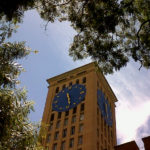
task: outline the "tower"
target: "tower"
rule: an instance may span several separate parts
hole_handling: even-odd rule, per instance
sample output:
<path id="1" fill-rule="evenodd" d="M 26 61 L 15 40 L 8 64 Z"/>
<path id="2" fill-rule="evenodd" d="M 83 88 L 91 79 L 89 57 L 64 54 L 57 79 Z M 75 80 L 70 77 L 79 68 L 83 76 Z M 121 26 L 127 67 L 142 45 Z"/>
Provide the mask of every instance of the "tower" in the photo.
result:
<path id="1" fill-rule="evenodd" d="M 48 92 L 43 115 L 42 122 L 48 125 L 48 128 L 46 132 L 46 137 L 42 144 L 50 150 L 106 150 L 113 150 L 113 148 L 116 144 L 116 132 L 115 109 L 115 103 L 117 99 L 108 83 L 95 62 L 83 66 L 75 69 L 54 77 L 47 80 L 48 84 L 49 82 Z"/>

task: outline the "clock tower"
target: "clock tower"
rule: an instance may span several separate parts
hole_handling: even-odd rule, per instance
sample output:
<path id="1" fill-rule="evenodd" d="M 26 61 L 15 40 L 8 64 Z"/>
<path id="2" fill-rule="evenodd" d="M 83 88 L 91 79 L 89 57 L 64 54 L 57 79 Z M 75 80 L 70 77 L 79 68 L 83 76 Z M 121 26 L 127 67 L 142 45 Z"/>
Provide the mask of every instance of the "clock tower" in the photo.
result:
<path id="1" fill-rule="evenodd" d="M 115 150 L 113 148 L 116 144 L 116 131 L 115 108 L 115 103 L 117 99 L 108 83 L 98 67 L 97 63 L 94 62 L 75 69 L 49 79 L 46 81 L 49 83 L 48 92 L 43 115 L 42 122 L 48 126 L 46 133 L 46 137 L 42 141 L 42 145 L 49 150 Z"/>

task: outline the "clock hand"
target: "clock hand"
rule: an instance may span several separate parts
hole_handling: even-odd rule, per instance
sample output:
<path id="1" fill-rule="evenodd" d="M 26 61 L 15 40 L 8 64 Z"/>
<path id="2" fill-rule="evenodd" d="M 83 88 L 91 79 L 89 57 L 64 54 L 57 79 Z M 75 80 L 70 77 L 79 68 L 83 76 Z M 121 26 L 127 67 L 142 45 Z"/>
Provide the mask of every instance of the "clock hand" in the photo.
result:
<path id="1" fill-rule="evenodd" d="M 67 94 L 68 104 L 70 104 L 70 97 L 68 92 Z"/>

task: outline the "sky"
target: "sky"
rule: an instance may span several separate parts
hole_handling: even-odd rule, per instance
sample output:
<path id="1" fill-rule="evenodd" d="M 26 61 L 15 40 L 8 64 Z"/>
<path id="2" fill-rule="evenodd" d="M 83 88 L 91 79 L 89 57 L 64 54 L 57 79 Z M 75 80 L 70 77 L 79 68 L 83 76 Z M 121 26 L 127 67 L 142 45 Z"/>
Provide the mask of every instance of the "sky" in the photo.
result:
<path id="1" fill-rule="evenodd" d="M 20 26 L 15 34 L 11 37 L 10 41 L 26 41 L 26 46 L 30 47 L 32 50 L 36 50 L 40 51 L 36 54 L 32 53 L 27 57 L 23 60 L 19 61 L 25 69 L 26 71 L 21 74 L 20 79 L 21 82 L 20 87 L 26 87 L 28 91 L 28 98 L 35 101 L 34 109 L 36 110 L 30 114 L 30 119 L 36 122 L 41 121 L 45 103 L 48 90 L 48 84 L 46 81 L 47 79 L 83 65 L 87 64 L 91 62 L 90 58 L 80 61 L 74 61 L 68 54 L 68 50 L 73 38 L 76 33 L 71 27 L 69 22 L 60 23 L 56 21 L 55 23 L 49 23 L 45 32 L 45 24 L 47 23 L 42 20 L 36 11 L 32 10 L 25 13 L 23 22 Z M 141 149 L 142 150 L 143 144 L 140 138 L 145 137 L 150 135 L 150 81 L 149 79 L 150 75 L 150 71 L 143 68 L 139 71 L 140 64 L 131 61 L 127 66 L 114 74 L 105 76 L 114 92 L 118 100 L 116 104 L 116 116 L 117 134 L 117 138 L 118 144 L 120 144 L 134 140 L 135 140 Z"/>

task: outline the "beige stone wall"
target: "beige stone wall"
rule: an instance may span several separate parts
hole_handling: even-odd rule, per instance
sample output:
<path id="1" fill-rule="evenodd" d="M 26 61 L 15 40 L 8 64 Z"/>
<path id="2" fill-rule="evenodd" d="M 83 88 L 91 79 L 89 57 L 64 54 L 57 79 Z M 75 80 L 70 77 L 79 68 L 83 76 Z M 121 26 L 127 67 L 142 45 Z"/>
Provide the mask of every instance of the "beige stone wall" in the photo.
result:
<path id="1" fill-rule="evenodd" d="M 116 145 L 116 135 L 115 112 L 115 106 L 114 102 L 117 100 L 115 96 L 103 75 L 97 70 L 95 63 L 92 63 L 76 69 L 63 74 L 52 78 L 47 80 L 50 85 L 48 89 L 48 93 L 45 105 L 42 122 L 49 125 L 53 123 L 53 128 L 47 130 L 47 135 L 50 135 L 50 141 L 43 140 L 43 145 L 49 148 L 49 150 L 53 150 L 53 146 L 57 143 L 57 150 L 61 150 L 62 142 L 65 142 L 65 150 L 101 150 L 105 148 L 109 148 L 111 150 L 114 145 Z M 53 99 L 55 95 L 55 91 L 58 86 L 61 90 L 63 85 L 69 86 L 70 81 L 74 84 L 78 78 L 81 85 L 82 83 L 82 79 L 86 76 L 86 81 L 85 85 L 87 94 L 86 92 L 85 100 L 78 104 L 77 108 L 77 112 L 73 115 L 73 109 L 70 109 L 68 116 L 65 116 L 65 112 L 62 112 L 60 119 L 58 119 L 58 112 L 52 111 L 51 105 Z M 111 104 L 113 115 L 113 123 L 114 123 L 112 128 L 108 127 L 105 123 L 97 104 L 97 88 L 101 88 L 106 95 L 108 99 Z M 74 135 L 70 135 L 71 126 L 75 126 L 75 131 Z M 69 147 L 69 143 L 72 138 L 74 139 L 74 146 L 71 148 Z M 62 134 L 64 129 L 67 129 L 67 136 L 63 139 Z M 83 123 L 83 131 L 79 134 L 79 126 Z M 82 136 L 83 140 L 82 144 L 78 144 L 79 136 Z M 85 107 L 84 112 L 80 111 L 81 104 L 83 104 L 83 102 Z M 84 113 L 84 120 L 80 121 L 80 114 Z M 76 122 L 72 124 L 72 117 L 76 115 Z M 67 117 L 68 121 L 68 125 L 64 127 L 64 121 Z M 60 132 L 57 140 L 54 139 L 56 132 Z M 60 122 L 60 127 L 56 130 L 56 125 L 59 120 Z M 50 122 L 51 115 L 54 114 L 54 120 Z"/>

